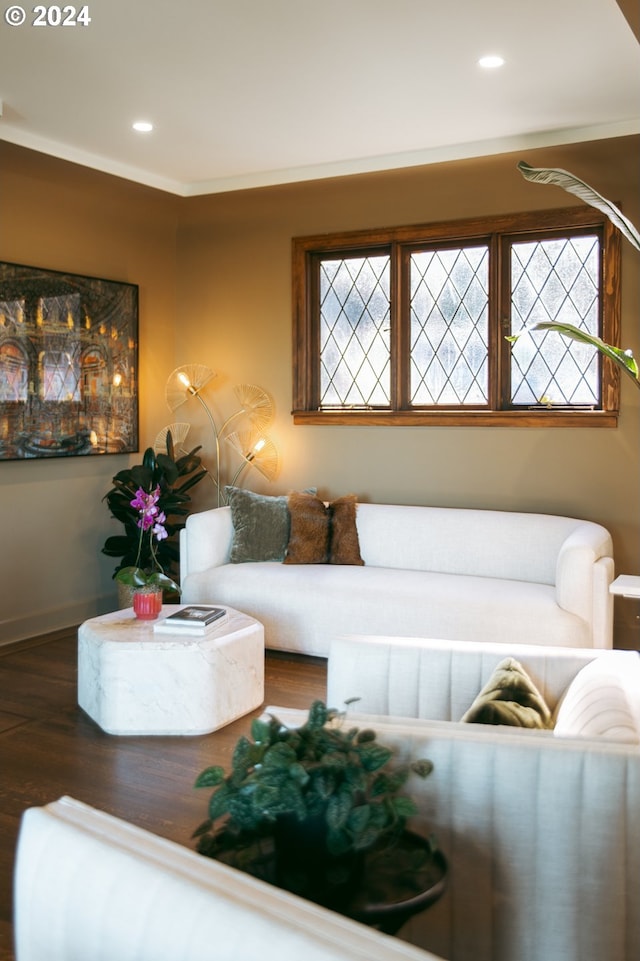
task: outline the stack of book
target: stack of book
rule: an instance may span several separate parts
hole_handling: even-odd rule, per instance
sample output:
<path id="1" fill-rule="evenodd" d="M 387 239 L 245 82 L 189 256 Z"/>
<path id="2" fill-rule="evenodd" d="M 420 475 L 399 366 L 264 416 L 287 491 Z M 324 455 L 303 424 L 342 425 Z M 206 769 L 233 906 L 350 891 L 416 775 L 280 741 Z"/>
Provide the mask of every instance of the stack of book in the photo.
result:
<path id="1" fill-rule="evenodd" d="M 221 619 L 225 617 L 227 613 L 226 608 L 221 607 L 189 605 L 154 623 L 154 632 L 161 633 L 203 635 L 210 629 L 219 625 Z"/>

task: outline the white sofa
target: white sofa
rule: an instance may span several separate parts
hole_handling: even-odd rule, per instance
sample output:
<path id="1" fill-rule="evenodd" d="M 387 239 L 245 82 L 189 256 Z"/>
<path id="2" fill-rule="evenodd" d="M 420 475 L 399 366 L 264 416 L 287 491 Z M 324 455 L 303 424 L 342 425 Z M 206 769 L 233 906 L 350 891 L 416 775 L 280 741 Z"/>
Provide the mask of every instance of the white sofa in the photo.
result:
<path id="1" fill-rule="evenodd" d="M 221 603 L 243 610 L 264 624 L 266 647 L 327 657 L 331 638 L 345 632 L 432 636 L 452 639 L 602 648 L 612 647 L 613 599 L 608 590 L 614 574 L 610 533 L 595 523 L 559 516 L 483 510 L 387 505 L 359 504 L 355 518 L 364 566 L 320 565 L 290 565 L 275 561 L 229 563 L 234 532 L 231 509 L 227 506 L 190 515 L 181 534 L 180 551 L 182 598 L 185 603 Z"/>
<path id="2" fill-rule="evenodd" d="M 42 808 L 31 808 L 23 815 L 18 844 L 15 875 L 15 961 L 259 961 L 439 961 L 435 956 L 326 910 L 66 796 Z"/>
<path id="3" fill-rule="evenodd" d="M 411 791 L 418 800 L 422 830 L 434 832 L 449 862 L 448 892 L 429 912 L 412 920 L 402 932 L 410 941 L 454 961 L 637 961 L 640 954 L 640 658 L 637 652 L 558 649 L 461 643 L 440 640 L 361 636 L 337 638 L 332 645 L 328 665 L 328 705 L 341 708 L 346 697 L 362 698 L 348 710 L 348 724 L 375 727 L 381 742 L 395 745 L 402 758 L 430 757 L 435 767 L 428 780 L 411 782 Z M 573 699 L 565 732 L 463 723 L 459 720 L 506 653 L 521 663 L 554 713 Z M 292 726 L 301 722 L 299 714 L 276 707 L 267 709 Z"/>

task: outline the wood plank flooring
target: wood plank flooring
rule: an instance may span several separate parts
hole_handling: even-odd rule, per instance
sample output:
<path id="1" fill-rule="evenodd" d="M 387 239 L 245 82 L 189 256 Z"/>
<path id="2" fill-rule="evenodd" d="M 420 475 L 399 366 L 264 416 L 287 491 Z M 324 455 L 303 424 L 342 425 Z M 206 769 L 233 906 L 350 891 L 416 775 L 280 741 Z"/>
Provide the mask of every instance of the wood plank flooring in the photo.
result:
<path id="1" fill-rule="evenodd" d="M 14 961 L 12 918 L 12 883 L 15 848 L 20 818 L 26 808 L 45 804 L 66 794 L 192 848 L 191 833 L 206 815 L 207 792 L 193 789 L 194 778 L 205 767 L 216 762 L 228 768 L 232 751 L 238 736 L 249 731 L 251 718 L 261 712 L 262 708 L 211 735 L 192 737 L 116 737 L 105 734 L 76 704 L 77 669 L 76 664 L 77 631 L 72 629 L 0 648 L 0 961 Z M 326 697 L 326 660 L 267 651 L 264 704 L 307 708 L 314 699 Z"/>

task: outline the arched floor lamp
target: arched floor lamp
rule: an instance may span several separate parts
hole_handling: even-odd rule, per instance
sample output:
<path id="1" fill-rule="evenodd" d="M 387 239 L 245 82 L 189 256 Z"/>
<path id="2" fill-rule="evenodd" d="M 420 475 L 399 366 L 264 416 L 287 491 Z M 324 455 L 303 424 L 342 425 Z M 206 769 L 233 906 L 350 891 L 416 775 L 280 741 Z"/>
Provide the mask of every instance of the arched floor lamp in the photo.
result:
<path id="1" fill-rule="evenodd" d="M 233 476 L 230 486 L 235 486 L 246 467 L 254 467 L 269 480 L 273 480 L 277 474 L 278 456 L 276 447 L 264 431 L 272 422 L 275 414 L 273 400 L 266 390 L 256 385 L 242 384 L 233 388 L 240 407 L 226 419 L 218 429 L 211 409 L 201 395 L 203 389 L 215 375 L 211 369 L 203 365 L 185 365 L 175 369 L 168 378 L 165 390 L 167 404 L 172 413 L 194 396 L 205 410 L 213 434 L 215 449 L 215 464 L 214 473 L 208 472 L 216 488 L 218 506 L 227 503 L 221 479 L 220 454 L 220 444 L 222 440 L 227 441 L 241 458 L 242 463 Z M 166 437 L 169 430 L 177 447 L 185 438 L 190 425 L 179 423 L 164 428 L 157 436 L 155 446 L 166 450 Z M 248 430 L 229 431 L 231 424 L 244 416 L 251 426 Z"/>

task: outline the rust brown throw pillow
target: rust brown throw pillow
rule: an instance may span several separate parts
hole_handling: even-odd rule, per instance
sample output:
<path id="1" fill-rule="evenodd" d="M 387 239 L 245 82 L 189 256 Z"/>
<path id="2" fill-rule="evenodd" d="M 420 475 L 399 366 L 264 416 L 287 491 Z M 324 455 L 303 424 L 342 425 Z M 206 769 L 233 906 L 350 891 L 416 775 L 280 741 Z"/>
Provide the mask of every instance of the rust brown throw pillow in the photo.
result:
<path id="1" fill-rule="evenodd" d="M 329 518 L 323 502 L 313 495 L 293 491 L 288 497 L 288 507 L 290 515 L 290 534 L 284 564 L 326 564 L 329 558 Z"/>
<path id="2" fill-rule="evenodd" d="M 328 505 L 313 495 L 295 492 L 288 496 L 288 505 L 290 516 L 290 536 L 284 563 L 291 564 L 322 564 L 363 565 L 356 526 L 356 511 L 357 499 L 355 495 L 347 495 L 332 502 Z"/>
<path id="3" fill-rule="evenodd" d="M 356 523 L 356 510 L 357 500 L 355 495 L 347 495 L 337 499 L 329 504 L 330 522 L 330 551 L 329 562 L 333 564 L 359 566 L 365 565 L 360 553 L 359 541 Z"/>

